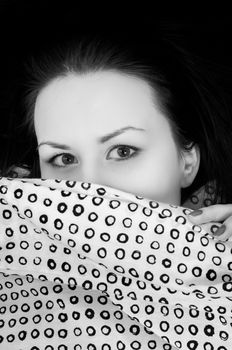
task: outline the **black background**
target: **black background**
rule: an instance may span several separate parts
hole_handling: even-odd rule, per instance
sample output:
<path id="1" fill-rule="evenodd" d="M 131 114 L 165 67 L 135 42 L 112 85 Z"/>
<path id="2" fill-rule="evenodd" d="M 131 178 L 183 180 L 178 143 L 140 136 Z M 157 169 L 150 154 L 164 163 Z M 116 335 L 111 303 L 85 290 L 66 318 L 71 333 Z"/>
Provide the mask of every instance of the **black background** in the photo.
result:
<path id="1" fill-rule="evenodd" d="M 97 31 L 127 32 L 141 33 L 145 36 L 157 31 L 185 45 L 192 50 L 211 59 L 231 65 L 231 54 L 230 50 L 232 35 L 232 18 L 231 11 L 219 7 L 213 10 L 204 12 L 201 8 L 191 8 L 190 3 L 187 8 L 169 7 L 169 3 L 162 9 L 157 9 L 155 0 L 149 7 L 141 1 L 139 7 L 136 3 L 129 5 L 125 1 L 122 6 L 117 2 L 108 2 L 108 5 L 103 5 L 99 2 L 93 6 L 94 3 L 68 0 L 64 1 L 52 0 L 0 0 L 0 28 L 1 50 L 1 60 L 5 58 L 7 65 L 11 68 L 11 63 L 21 59 L 30 51 L 43 46 L 54 40 L 59 40 L 79 32 L 85 33 Z"/>
<path id="2" fill-rule="evenodd" d="M 232 38 L 232 17 L 228 8 L 217 8 L 212 11 L 204 11 L 200 8 L 192 7 L 188 1 L 186 9 L 174 7 L 170 8 L 170 3 L 164 4 L 162 9 L 158 9 L 155 1 L 149 6 L 141 1 L 139 6 L 134 3 L 128 4 L 110 1 L 106 4 L 76 1 L 30 0 L 0 0 L 0 169 L 8 151 L 8 156 L 16 159 L 21 151 L 25 146 L 26 142 L 15 129 L 22 116 L 22 112 L 19 108 L 19 80 L 24 60 L 31 54 L 56 41 L 64 40 L 78 33 L 85 34 L 99 32 L 105 33 L 114 32 L 123 35 L 128 32 L 145 37 L 152 36 L 153 33 L 158 33 L 185 47 L 190 51 L 206 59 L 232 69 L 232 54 L 231 50 Z"/>

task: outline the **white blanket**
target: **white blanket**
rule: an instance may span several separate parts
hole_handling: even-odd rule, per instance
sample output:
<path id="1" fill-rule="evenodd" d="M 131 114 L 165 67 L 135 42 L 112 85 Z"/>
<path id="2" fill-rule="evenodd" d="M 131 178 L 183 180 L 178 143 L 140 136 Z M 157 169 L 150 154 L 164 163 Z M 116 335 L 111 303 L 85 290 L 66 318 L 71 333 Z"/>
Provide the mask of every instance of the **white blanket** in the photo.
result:
<path id="1" fill-rule="evenodd" d="M 177 349 L 232 350 L 232 241 L 222 242 L 211 237 L 205 229 L 192 225 L 186 216 L 191 209 L 159 203 L 108 187 L 95 184 L 59 180 L 17 179 L 0 178 L 0 349 L 31 349 L 36 350 L 93 349 L 157 349 L 170 350 Z M 214 225 L 209 225 L 209 231 Z"/>

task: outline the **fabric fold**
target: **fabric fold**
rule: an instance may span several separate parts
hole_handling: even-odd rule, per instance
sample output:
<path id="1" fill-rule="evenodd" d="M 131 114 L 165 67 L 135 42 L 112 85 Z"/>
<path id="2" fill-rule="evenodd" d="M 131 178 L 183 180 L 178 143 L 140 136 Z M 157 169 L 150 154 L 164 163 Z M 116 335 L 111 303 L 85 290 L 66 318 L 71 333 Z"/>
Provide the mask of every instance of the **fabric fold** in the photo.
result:
<path id="1" fill-rule="evenodd" d="M 232 244 L 230 240 L 222 242 L 210 236 L 213 224 L 208 224 L 208 230 L 192 225 L 187 216 L 191 209 L 157 202 L 102 185 L 61 180 L 25 179 L 0 178 L 0 331 L 0 348 L 18 349 L 18 343 L 24 349 L 31 349 L 39 341 L 38 349 L 54 348 L 81 349 L 226 349 L 232 348 L 232 329 L 231 325 L 232 297 Z M 22 333 L 26 327 L 19 321 L 27 317 L 28 334 Z M 10 326 L 11 322 L 15 322 L 15 326 Z"/>

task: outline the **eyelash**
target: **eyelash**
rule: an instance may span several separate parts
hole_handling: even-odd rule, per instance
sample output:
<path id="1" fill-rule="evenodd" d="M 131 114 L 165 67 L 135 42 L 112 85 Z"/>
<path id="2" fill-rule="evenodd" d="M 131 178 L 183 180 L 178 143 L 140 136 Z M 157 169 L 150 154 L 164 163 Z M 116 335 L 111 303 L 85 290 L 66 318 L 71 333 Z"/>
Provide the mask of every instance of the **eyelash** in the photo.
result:
<path id="1" fill-rule="evenodd" d="M 60 156 L 66 155 L 70 155 L 72 156 L 71 154 L 67 153 L 60 153 L 58 154 L 57 154 L 48 160 L 48 163 L 52 165 L 53 167 L 60 168 L 64 168 L 68 166 L 69 165 L 65 165 L 63 166 L 55 164 L 54 161 L 56 159 Z"/>
<path id="2" fill-rule="evenodd" d="M 114 146 L 109 152 L 109 153 L 118 148 L 123 147 L 131 149 L 135 152 L 130 156 L 126 158 L 117 159 L 116 161 L 122 161 L 130 159 L 134 157 L 139 154 L 139 153 L 141 150 L 139 148 L 132 146 L 120 144 L 118 144 Z"/>
<path id="3" fill-rule="evenodd" d="M 139 148 L 133 146 L 123 145 L 116 145 L 108 152 L 112 152 L 115 148 L 116 149 L 120 147 L 123 147 L 128 148 L 133 150 L 134 152 L 131 156 L 124 158 L 115 160 L 117 161 L 121 161 L 128 160 L 134 157 L 139 154 L 140 150 Z M 54 160 L 58 158 L 60 156 L 67 155 L 71 155 L 72 157 L 74 156 L 68 153 L 59 153 L 50 158 L 48 161 L 49 164 L 52 164 L 53 167 L 62 168 L 64 168 L 68 166 L 68 165 L 61 166 L 54 163 Z"/>

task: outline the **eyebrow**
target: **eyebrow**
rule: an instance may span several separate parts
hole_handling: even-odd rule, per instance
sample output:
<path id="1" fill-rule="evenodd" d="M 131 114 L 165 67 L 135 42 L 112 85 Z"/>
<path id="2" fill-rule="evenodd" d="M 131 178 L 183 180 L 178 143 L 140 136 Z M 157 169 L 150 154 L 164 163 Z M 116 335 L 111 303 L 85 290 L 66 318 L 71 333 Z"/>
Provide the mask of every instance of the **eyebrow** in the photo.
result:
<path id="1" fill-rule="evenodd" d="M 37 149 L 43 145 L 48 145 L 53 147 L 54 148 L 62 149 L 67 150 L 71 150 L 71 148 L 69 146 L 62 144 L 50 141 L 44 141 L 46 142 L 41 142 L 37 147 Z"/>
<path id="2" fill-rule="evenodd" d="M 129 130 L 140 131 L 146 131 L 145 129 L 133 127 L 131 126 L 127 126 L 114 131 L 115 132 L 110 133 L 99 138 L 98 137 L 98 142 L 100 143 L 104 143 L 111 139 L 112 138 L 117 136 Z M 47 141 L 43 142 L 42 142 L 38 145 L 37 150 L 40 146 L 44 145 L 48 145 L 51 146 L 55 148 L 60 148 L 65 150 L 69 150 L 72 149 L 68 146 L 64 144 L 60 144 L 55 142 Z"/>
<path id="3" fill-rule="evenodd" d="M 131 126 L 126 126 L 128 127 L 124 127 L 114 131 L 114 132 L 108 134 L 99 138 L 98 141 L 100 143 L 104 143 L 110 139 L 119 135 L 125 132 L 126 131 L 130 130 L 139 131 L 146 131 L 145 129 L 133 127 Z"/>

